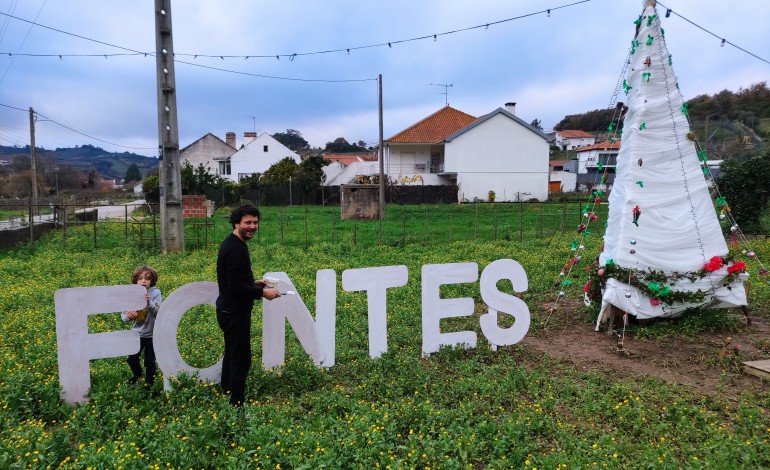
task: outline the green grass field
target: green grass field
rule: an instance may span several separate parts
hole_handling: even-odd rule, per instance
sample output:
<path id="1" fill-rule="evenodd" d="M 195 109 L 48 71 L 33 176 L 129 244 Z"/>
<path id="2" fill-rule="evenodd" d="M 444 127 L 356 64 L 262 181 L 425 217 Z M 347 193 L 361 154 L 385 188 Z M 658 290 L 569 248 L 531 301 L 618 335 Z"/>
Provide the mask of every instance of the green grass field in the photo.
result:
<path id="1" fill-rule="evenodd" d="M 341 221 L 336 208 L 265 208 L 259 238 L 250 244 L 255 274 L 285 270 L 313 313 L 316 270 L 331 268 L 337 272 L 337 364 L 331 369 L 316 369 L 288 328 L 286 364 L 279 370 L 266 371 L 259 367 L 262 340 L 261 305 L 255 308 L 252 327 L 254 358 L 244 414 L 236 413 L 214 386 L 198 384 L 188 376 L 175 379 L 173 393 L 153 395 L 125 384 L 131 373 L 123 358 L 91 361 L 91 402 L 72 407 L 60 401 L 53 294 L 59 288 L 127 284 L 135 266 L 150 263 L 161 273 L 158 285 L 166 297 L 182 285 L 196 281 L 216 281 L 215 264 L 218 242 L 231 230 L 222 211 L 202 242 L 188 233 L 188 251 L 160 256 L 149 241 L 140 242 L 124 223 L 100 224 L 94 238 L 92 226 L 70 228 L 65 244 L 59 231 L 32 245 L 0 254 L 0 405 L 0 468 L 475 468 L 767 468 L 770 464 L 770 393 L 747 393 L 737 400 L 715 394 L 701 395 L 687 388 L 639 376 L 581 369 L 519 345 L 491 351 L 478 326 L 482 306 L 477 283 L 442 287 L 444 297 L 473 297 L 477 306 L 474 317 L 447 320 L 442 330 L 476 330 L 480 342 L 475 350 L 449 349 L 421 359 L 421 265 L 475 261 L 481 269 L 498 258 L 519 260 L 528 273 L 529 289 L 523 296 L 532 314 L 531 336 L 540 334 L 547 302 L 555 296 L 553 284 L 570 253 L 581 206 L 503 205 L 388 207 L 386 223 Z M 409 268 L 408 285 L 388 292 L 388 353 L 375 361 L 368 357 L 366 294 L 342 290 L 341 274 L 344 269 L 404 264 Z M 197 307 L 182 319 L 178 340 L 183 358 L 193 366 L 206 367 L 220 358 L 223 344 L 212 307 Z M 756 281 L 749 297 L 755 317 L 770 318 L 770 286 Z M 117 313 L 91 316 L 88 329 L 93 333 L 127 328 Z M 688 320 L 688 334 L 695 336 L 730 314 L 718 310 L 703 320 Z M 597 255 L 601 229 L 583 239 L 587 259 Z M 582 297 L 583 263 L 566 295 Z M 770 242 L 756 240 L 753 247 L 762 260 L 770 259 Z M 676 321 L 652 328 L 652 334 L 676 335 Z M 562 321 L 589 322 L 595 313 L 587 308 Z M 749 264 L 749 273 L 756 279 L 757 266 Z"/>

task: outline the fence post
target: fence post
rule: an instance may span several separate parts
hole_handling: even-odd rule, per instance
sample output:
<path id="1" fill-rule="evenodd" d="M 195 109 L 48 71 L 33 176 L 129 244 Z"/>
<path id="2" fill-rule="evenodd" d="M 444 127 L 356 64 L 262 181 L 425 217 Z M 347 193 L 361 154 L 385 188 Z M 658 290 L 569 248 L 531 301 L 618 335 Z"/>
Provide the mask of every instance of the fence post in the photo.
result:
<path id="1" fill-rule="evenodd" d="M 567 209 L 567 203 L 565 202 L 562 207 L 561 226 L 561 230 L 563 233 L 566 229 Z"/>
<path id="2" fill-rule="evenodd" d="M 30 245 L 34 245 L 34 215 L 32 201 L 32 197 L 30 197 L 29 200 L 28 212 L 29 218 L 29 224 L 30 232 L 29 230 L 30 240 Z"/>
<path id="3" fill-rule="evenodd" d="M 402 246 L 405 246 L 405 242 L 406 224 L 406 215 L 405 206 L 402 211 L 403 216 L 402 227 Z"/>
<path id="4" fill-rule="evenodd" d="M 91 208 L 94 210 L 92 211 L 93 225 L 94 249 L 95 248 L 97 247 L 97 218 L 98 220 L 97 210 L 95 206 Z"/>
<path id="5" fill-rule="evenodd" d="M 66 247 L 67 227 L 68 212 L 66 204 L 62 204 L 63 212 L 63 225 L 62 244 L 62 248 Z"/>
<path id="6" fill-rule="evenodd" d="M 498 224 L 498 216 L 496 206 L 497 208 L 497 204 L 493 202 L 494 223 L 494 238 L 495 242 L 497 240 Z"/>

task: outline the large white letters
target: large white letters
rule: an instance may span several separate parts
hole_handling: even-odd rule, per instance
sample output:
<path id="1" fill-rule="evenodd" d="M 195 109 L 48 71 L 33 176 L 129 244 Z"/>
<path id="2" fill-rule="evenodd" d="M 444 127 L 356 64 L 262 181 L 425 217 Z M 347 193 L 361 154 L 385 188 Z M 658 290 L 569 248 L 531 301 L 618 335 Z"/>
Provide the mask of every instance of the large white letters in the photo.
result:
<path id="1" fill-rule="evenodd" d="M 285 272 L 267 272 L 266 276 L 274 277 L 279 279 L 278 289 L 283 292 L 290 290 L 295 291 L 295 295 L 286 295 L 272 301 L 263 300 L 263 354 L 262 363 L 267 370 L 284 364 L 285 346 L 285 324 L 288 320 L 303 348 L 313 359 L 316 364 L 330 367 L 334 362 L 335 311 L 336 307 L 336 273 L 332 270 L 322 270 L 317 272 L 316 305 L 316 323 L 313 319 L 304 303 Z"/>
<path id="2" fill-rule="evenodd" d="M 450 318 L 473 315 L 474 300 L 468 297 L 449 299 L 441 299 L 440 294 L 440 285 L 447 284 L 470 283 L 478 280 L 478 265 L 474 263 L 453 263 L 455 264 L 427 265 L 422 266 L 422 299 L 423 355 L 428 355 L 438 351 L 442 345 L 454 346 L 459 345 L 466 345 L 472 348 L 476 346 L 476 333 L 472 331 L 441 333 L 440 328 L 440 319 L 445 318 Z"/>
<path id="3" fill-rule="evenodd" d="M 68 403 L 85 402 L 90 385 L 89 360 L 137 354 L 140 345 L 138 333 L 130 330 L 88 334 L 87 315 L 139 309 L 146 304 L 144 288 L 138 285 L 125 285 L 62 289 L 55 293 L 56 325 L 62 398 Z M 295 291 L 295 295 L 285 295 L 272 301 L 263 300 L 263 367 L 269 369 L 280 366 L 285 361 L 286 321 L 290 324 L 303 348 L 320 367 L 332 367 L 335 363 L 336 331 L 336 272 L 327 268 L 316 273 L 316 316 L 315 321 L 286 273 L 278 272 L 265 274 L 279 279 L 278 287 L 282 292 Z M 477 338 L 474 331 L 441 332 L 440 319 L 474 315 L 474 300 L 469 297 L 441 299 L 440 285 L 477 282 L 478 266 L 475 262 L 422 266 L 422 303 L 423 355 L 437 352 L 442 345 L 476 347 Z M 524 292 L 529 288 L 526 273 L 518 262 L 507 258 L 491 262 L 480 275 L 480 296 L 489 308 L 479 319 L 482 334 L 495 346 L 512 345 L 521 340 L 529 330 L 530 316 L 526 303 L 517 297 L 497 290 L 499 280 L 510 280 L 514 292 Z M 177 332 L 182 316 L 190 309 L 198 305 L 214 305 L 218 294 L 216 282 L 195 282 L 180 287 L 168 296 L 161 306 L 155 326 L 153 343 L 160 368 L 166 377 L 184 372 L 199 376 L 199 380 L 218 381 L 221 373 L 221 360 L 208 368 L 198 369 L 190 366 L 182 358 L 177 346 Z M 347 291 L 366 291 L 368 304 L 369 356 L 375 359 L 387 351 L 387 288 L 406 286 L 409 272 L 405 265 L 344 270 L 342 274 L 342 287 Z M 513 326 L 502 328 L 498 323 L 499 312 L 514 316 Z"/>
<path id="4" fill-rule="evenodd" d="M 408 270 L 406 266 L 391 266 L 355 269 L 345 270 L 342 275 L 342 287 L 347 291 L 367 291 L 368 309 L 369 353 L 371 358 L 376 358 L 387 352 L 387 316 L 386 305 L 388 288 L 405 286 L 408 280 Z"/>
<path id="5" fill-rule="evenodd" d="M 523 268 L 518 262 L 508 259 L 502 259 L 493 262 L 486 267 L 482 273 L 480 280 L 480 291 L 482 299 L 489 308 L 488 313 L 480 316 L 480 326 L 485 337 L 495 346 L 513 345 L 522 340 L 528 331 L 530 324 L 530 312 L 525 302 L 519 298 L 499 291 L 496 286 L 498 281 L 502 279 L 509 279 L 515 292 L 525 292 L 528 288 L 528 282 L 526 274 Z M 498 324 L 498 311 L 512 315 L 515 321 L 510 328 L 501 328 Z"/>
<path id="6" fill-rule="evenodd" d="M 178 348 L 177 333 L 182 316 L 190 309 L 199 305 L 214 305 L 218 294 L 218 285 L 213 282 L 194 282 L 180 287 L 167 297 L 161 305 L 155 325 L 153 335 L 154 339 L 153 344 L 159 366 L 165 376 L 164 382 L 168 390 L 167 378 L 185 372 L 198 375 L 199 380 L 218 382 L 221 376 L 221 360 L 209 367 L 204 369 L 195 368 L 187 364 L 182 358 Z"/>
<path id="7" fill-rule="evenodd" d="M 87 395 L 90 385 L 90 372 L 89 361 L 93 359 L 116 357 L 135 354 L 139 351 L 140 346 L 138 333 L 134 331 L 118 331 L 92 334 L 88 334 L 88 315 L 140 309 L 147 305 L 144 296 L 146 290 L 140 285 L 123 285 L 60 289 L 55 292 L 56 326 L 60 383 L 62 387 L 62 399 L 69 403 L 81 403 L 88 400 Z"/>

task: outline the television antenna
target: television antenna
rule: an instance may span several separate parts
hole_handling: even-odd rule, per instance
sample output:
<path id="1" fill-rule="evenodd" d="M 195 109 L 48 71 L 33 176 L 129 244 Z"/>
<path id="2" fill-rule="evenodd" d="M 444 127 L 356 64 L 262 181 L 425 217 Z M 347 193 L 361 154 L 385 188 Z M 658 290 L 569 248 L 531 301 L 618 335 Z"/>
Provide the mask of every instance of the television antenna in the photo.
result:
<path id="1" fill-rule="evenodd" d="M 444 87 L 445 91 L 442 93 L 438 93 L 445 95 L 445 105 L 448 106 L 448 88 L 453 86 L 453 84 L 442 84 L 430 83 L 427 85 L 432 86 L 440 86 Z"/>
<path id="2" fill-rule="evenodd" d="M 246 116 L 252 119 L 253 123 L 253 130 L 255 134 L 256 132 L 256 117 L 254 116 Z"/>

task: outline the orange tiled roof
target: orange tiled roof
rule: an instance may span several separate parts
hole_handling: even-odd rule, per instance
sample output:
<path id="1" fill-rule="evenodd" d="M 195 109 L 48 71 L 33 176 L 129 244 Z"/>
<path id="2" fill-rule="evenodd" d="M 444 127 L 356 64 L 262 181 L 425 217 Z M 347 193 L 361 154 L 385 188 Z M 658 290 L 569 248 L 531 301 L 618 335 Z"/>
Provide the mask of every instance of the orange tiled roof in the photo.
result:
<path id="1" fill-rule="evenodd" d="M 390 143 L 433 143 L 440 142 L 450 135 L 474 122 L 477 118 L 448 106 L 447 106 L 384 141 Z"/>
<path id="2" fill-rule="evenodd" d="M 567 160 L 551 160 L 550 162 L 549 160 L 549 165 L 553 167 L 554 166 L 563 166 L 569 161 Z"/>
<path id="3" fill-rule="evenodd" d="M 590 138 L 594 136 L 587 132 L 580 130 L 560 130 L 562 131 L 555 131 L 564 138 Z"/>
<path id="4" fill-rule="evenodd" d="M 592 150 L 616 150 L 620 149 L 621 141 L 617 140 L 616 142 L 612 143 L 609 141 L 604 141 L 596 144 L 583 147 L 576 150 L 576 152 L 582 152 Z"/>

